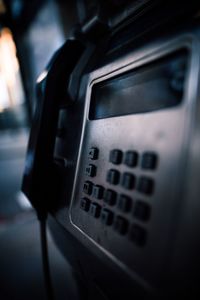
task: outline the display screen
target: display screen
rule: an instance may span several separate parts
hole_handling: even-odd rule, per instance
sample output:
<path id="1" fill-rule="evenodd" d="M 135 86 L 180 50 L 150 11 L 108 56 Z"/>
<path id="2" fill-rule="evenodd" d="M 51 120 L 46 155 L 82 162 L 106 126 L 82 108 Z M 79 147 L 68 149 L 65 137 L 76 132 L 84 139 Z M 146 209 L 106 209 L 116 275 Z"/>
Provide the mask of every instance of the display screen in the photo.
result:
<path id="1" fill-rule="evenodd" d="M 184 49 L 180 51 L 161 59 L 123 74 L 93 85 L 90 105 L 89 118 L 91 120 L 133 114 L 144 113 L 171 107 L 179 105 L 181 102 L 183 97 L 188 58 L 188 51 Z"/>

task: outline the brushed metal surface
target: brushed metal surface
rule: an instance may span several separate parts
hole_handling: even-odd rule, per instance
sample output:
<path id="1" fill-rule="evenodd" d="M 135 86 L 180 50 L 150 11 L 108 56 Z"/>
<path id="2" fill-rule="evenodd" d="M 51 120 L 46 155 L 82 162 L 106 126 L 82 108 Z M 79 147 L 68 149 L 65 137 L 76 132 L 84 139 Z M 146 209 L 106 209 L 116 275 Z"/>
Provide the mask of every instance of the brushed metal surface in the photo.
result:
<path id="1" fill-rule="evenodd" d="M 75 180 L 70 209 L 70 221 L 73 226 L 71 230 L 76 237 L 99 254 L 105 255 L 115 263 L 130 274 L 153 286 L 159 285 L 169 261 L 179 218 L 179 212 L 182 208 L 185 196 L 184 190 L 186 167 L 189 146 L 191 142 L 190 135 L 194 125 L 192 121 L 196 103 L 199 77 L 199 42 L 196 36 L 190 34 L 181 36 L 172 40 L 165 42 L 161 45 L 152 45 L 135 53 L 131 53 L 127 56 L 90 74 L 86 96 L 84 123 Z M 158 59 L 166 55 L 183 48 L 188 48 L 190 57 L 184 92 L 183 101 L 179 106 L 160 111 L 143 114 L 132 115 L 89 121 L 88 114 L 92 86 L 99 82 Z M 115 232 L 112 227 L 103 225 L 99 219 L 95 220 L 92 216 L 80 209 L 80 200 L 83 196 L 82 188 L 84 181 L 88 179 L 85 175 L 85 168 L 88 163 L 88 152 L 90 147 L 97 147 L 99 151 L 99 159 L 93 163 L 97 166 L 97 176 L 91 179 L 95 184 L 99 184 L 107 188 L 112 188 L 119 193 L 123 193 L 130 196 L 134 201 L 139 199 L 151 205 L 152 209 L 150 221 L 145 223 L 135 220 L 131 214 L 120 214 L 128 219 L 130 223 L 136 223 L 143 226 L 148 232 L 147 244 L 143 247 L 139 247 L 129 240 L 127 236 L 121 236 Z M 119 185 L 115 187 L 106 182 L 106 171 L 111 168 L 115 168 L 122 172 L 129 171 L 137 177 L 144 175 L 155 180 L 155 192 L 150 196 L 140 194 L 136 190 L 126 191 Z M 138 167 L 131 169 L 123 165 L 115 167 L 109 161 L 109 151 L 116 148 L 123 151 L 136 150 L 140 156 L 147 151 L 152 151 L 158 154 L 158 168 L 154 171 L 145 171 Z M 118 214 L 116 207 L 110 207 L 101 200 L 97 200 L 96 202 Z M 66 228 L 70 228 L 66 217 Z"/>

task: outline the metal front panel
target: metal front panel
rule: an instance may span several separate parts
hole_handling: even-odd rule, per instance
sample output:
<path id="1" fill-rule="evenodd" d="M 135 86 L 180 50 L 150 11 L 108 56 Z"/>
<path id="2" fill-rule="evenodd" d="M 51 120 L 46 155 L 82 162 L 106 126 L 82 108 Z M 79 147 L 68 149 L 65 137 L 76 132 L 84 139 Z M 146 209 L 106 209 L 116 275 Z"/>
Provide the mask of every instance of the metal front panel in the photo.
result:
<path id="1" fill-rule="evenodd" d="M 159 51 L 152 51 L 145 53 L 145 57 L 134 63 L 134 55 L 130 64 L 130 59 L 127 67 L 125 59 L 114 65 L 106 67 L 91 74 L 91 78 L 88 88 L 85 111 L 85 118 L 82 136 L 82 140 L 70 213 L 72 224 L 87 238 L 101 250 L 112 258 L 121 263 L 131 272 L 135 272 L 146 281 L 153 285 L 159 284 L 161 271 L 168 262 L 169 253 L 177 219 L 177 215 L 182 199 L 181 190 L 184 183 L 183 171 L 186 158 L 192 108 L 192 86 L 190 77 L 191 67 L 197 54 L 193 49 L 192 42 L 187 38 L 163 45 Z M 154 60 L 184 47 L 189 48 L 188 61 L 188 66 L 185 83 L 182 103 L 175 107 L 157 111 L 89 121 L 88 116 L 92 85 L 97 82 L 105 80 L 134 67 Z M 92 182 L 93 186 L 100 185 L 104 190 L 111 189 L 118 194 L 116 204 L 110 205 L 102 199 L 97 199 L 92 195 L 86 195 L 83 191 L 83 186 L 86 181 Z M 114 217 L 111 225 L 105 225 L 101 220 L 101 214 L 96 217 L 90 213 L 80 208 L 82 198 L 86 198 L 99 206 L 101 210 L 107 209 L 113 213 Z M 134 151 L 139 156 L 135 167 L 129 167 L 123 162 L 116 165 L 109 161 L 110 151 L 114 149 L 120 149 L 125 157 L 127 151 Z M 155 169 L 142 169 L 142 157 L 145 152 L 154 153 L 158 159 Z M 134 213 L 137 202 L 141 202 L 149 207 L 149 217 L 145 219 L 139 218 Z M 128 226 L 126 232 L 121 234 L 114 229 L 115 220 L 118 215 L 127 221 Z M 128 196 L 131 200 L 131 208 L 126 212 L 121 211 L 118 206 L 119 198 L 121 194 Z M 145 232 L 144 241 L 137 243 L 132 238 L 130 232 L 133 225 Z M 143 192 L 138 186 L 142 176 L 154 183 L 151 191 Z M 107 174 L 110 169 L 117 170 L 120 174 L 119 183 L 115 184 L 108 183 Z M 135 183 L 133 188 L 127 188 L 122 185 L 124 173 L 128 173 L 134 176 Z M 94 177 L 88 176 L 85 171 L 89 164 L 96 166 L 96 173 Z M 92 160 L 88 156 L 91 148 L 98 148 L 98 159 Z"/>

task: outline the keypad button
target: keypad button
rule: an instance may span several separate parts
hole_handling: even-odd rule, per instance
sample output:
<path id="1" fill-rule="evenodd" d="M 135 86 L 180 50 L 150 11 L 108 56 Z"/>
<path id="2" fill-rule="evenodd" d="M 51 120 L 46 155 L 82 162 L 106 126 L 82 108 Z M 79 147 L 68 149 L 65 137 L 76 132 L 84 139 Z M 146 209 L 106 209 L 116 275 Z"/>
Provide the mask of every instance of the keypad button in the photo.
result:
<path id="1" fill-rule="evenodd" d="M 120 179 L 120 175 L 119 171 L 118 171 L 114 169 L 110 169 L 107 174 L 107 182 L 110 182 L 108 183 L 116 185 L 118 184 Z"/>
<path id="2" fill-rule="evenodd" d="M 128 221 L 124 218 L 120 216 L 118 216 L 115 218 L 114 225 L 114 229 L 119 233 L 122 235 L 125 235 L 127 233 L 128 227 Z"/>
<path id="3" fill-rule="evenodd" d="M 92 194 L 93 186 L 92 182 L 88 181 L 84 182 L 83 188 L 83 192 L 88 195 L 91 195 Z"/>
<path id="4" fill-rule="evenodd" d="M 103 187 L 99 185 L 95 185 L 94 187 L 93 185 L 93 194 L 92 192 L 93 196 L 94 197 L 97 199 L 102 199 L 103 198 L 104 188 Z"/>
<path id="5" fill-rule="evenodd" d="M 149 195 L 151 195 L 153 193 L 154 187 L 154 183 L 153 179 L 146 177 L 140 177 L 138 183 L 137 190 L 142 193 Z"/>
<path id="6" fill-rule="evenodd" d="M 106 189 L 108 190 L 105 190 L 104 195 L 104 201 L 110 205 L 114 205 L 116 204 L 117 194 L 116 192 L 110 189 Z"/>
<path id="7" fill-rule="evenodd" d="M 123 156 L 123 152 L 121 150 L 117 149 L 113 149 L 110 153 L 109 161 L 114 164 L 121 164 Z"/>
<path id="8" fill-rule="evenodd" d="M 89 164 L 86 168 L 85 172 L 87 176 L 91 177 L 95 177 L 96 175 L 96 166 L 91 164 Z"/>
<path id="9" fill-rule="evenodd" d="M 135 151 L 127 151 L 125 154 L 124 164 L 130 167 L 136 167 L 138 162 L 138 153 Z"/>
<path id="10" fill-rule="evenodd" d="M 147 152 L 143 154 L 142 159 L 141 165 L 142 169 L 147 169 L 152 170 L 156 168 L 157 166 L 157 164 L 158 158 L 156 154 L 152 152 Z"/>
<path id="11" fill-rule="evenodd" d="M 89 212 L 90 214 L 91 215 L 96 218 L 99 218 L 101 210 L 100 204 L 99 206 L 97 203 L 91 203 Z"/>
<path id="12" fill-rule="evenodd" d="M 90 203 L 91 203 L 89 199 L 85 198 L 82 198 L 80 204 L 81 209 L 87 212 L 89 211 L 90 207 Z"/>
<path id="13" fill-rule="evenodd" d="M 99 151 L 97 148 L 93 147 L 91 148 L 90 148 L 88 156 L 89 159 L 93 160 L 97 160 L 98 159 Z"/>
<path id="14" fill-rule="evenodd" d="M 106 225 L 111 225 L 113 223 L 113 219 L 114 215 L 113 214 L 110 210 L 106 209 L 102 209 L 101 216 L 101 222 Z"/>
<path id="15" fill-rule="evenodd" d="M 129 173 L 124 173 L 122 177 L 122 183 L 121 181 L 122 186 L 126 189 L 133 189 L 135 184 L 135 176 Z"/>
<path id="16" fill-rule="evenodd" d="M 140 220 L 142 221 L 146 221 L 150 218 L 150 214 L 151 208 L 148 204 L 141 201 L 137 201 L 134 208 L 134 216 Z"/>
<path id="17" fill-rule="evenodd" d="M 131 198 L 125 195 L 120 195 L 118 199 L 118 208 L 123 212 L 129 212 L 131 210 L 131 206 L 132 202 Z"/>
<path id="18" fill-rule="evenodd" d="M 147 234 L 146 230 L 142 227 L 138 225 L 134 224 L 135 225 L 132 225 L 130 232 L 130 238 L 133 242 L 139 246 L 144 246 L 146 242 L 147 238 Z"/>

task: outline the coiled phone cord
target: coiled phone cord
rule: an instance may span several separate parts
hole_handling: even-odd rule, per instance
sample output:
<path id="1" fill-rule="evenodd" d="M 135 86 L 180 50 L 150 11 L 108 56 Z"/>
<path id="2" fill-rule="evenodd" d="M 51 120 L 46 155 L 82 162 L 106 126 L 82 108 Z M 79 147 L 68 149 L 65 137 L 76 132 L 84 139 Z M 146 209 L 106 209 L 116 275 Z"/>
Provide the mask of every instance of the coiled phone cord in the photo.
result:
<path id="1" fill-rule="evenodd" d="M 42 218 L 38 221 L 40 222 L 40 227 L 41 245 L 42 256 L 43 268 L 44 278 L 45 282 L 47 297 L 48 300 L 55 300 L 54 292 L 53 287 L 51 275 L 50 270 L 49 257 L 48 252 L 47 237 L 46 218 Z"/>

